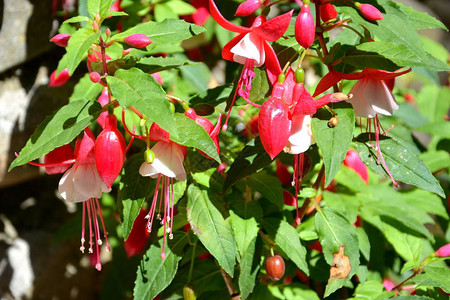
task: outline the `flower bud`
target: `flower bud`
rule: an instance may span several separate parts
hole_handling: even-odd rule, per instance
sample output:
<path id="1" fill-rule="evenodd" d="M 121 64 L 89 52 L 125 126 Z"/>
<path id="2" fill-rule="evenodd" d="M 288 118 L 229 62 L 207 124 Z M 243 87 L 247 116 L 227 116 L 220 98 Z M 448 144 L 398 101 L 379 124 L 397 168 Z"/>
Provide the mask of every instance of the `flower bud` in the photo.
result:
<path id="1" fill-rule="evenodd" d="M 89 75 L 90 80 L 94 83 L 98 83 L 100 81 L 101 77 L 99 73 L 95 72 L 91 72 Z"/>
<path id="2" fill-rule="evenodd" d="M 235 16 L 242 16 L 240 17 L 248 16 L 253 13 L 262 5 L 263 1 L 261 0 L 246 0 L 246 1 L 240 4 L 235 14 Z"/>
<path id="3" fill-rule="evenodd" d="M 124 38 L 123 41 L 129 45 L 129 46 L 137 48 L 143 48 L 147 46 L 153 42 L 145 35 L 143 34 L 133 34 L 129 36 Z"/>
<path id="4" fill-rule="evenodd" d="M 71 35 L 65 34 L 56 34 L 51 40 L 50 38 L 50 42 L 52 42 L 57 45 L 61 47 L 67 47 L 69 39 L 70 39 Z"/>
<path id="5" fill-rule="evenodd" d="M 58 87 L 64 85 L 70 78 L 69 71 L 67 67 L 66 69 L 62 70 L 57 76 L 56 73 L 57 70 L 56 70 L 51 73 L 49 82 L 48 87 Z"/>
<path id="6" fill-rule="evenodd" d="M 152 164 L 154 161 L 155 157 L 155 153 L 150 149 L 146 149 L 145 153 L 144 151 L 144 156 L 145 162 L 149 163 L 147 164 Z"/>
<path id="7" fill-rule="evenodd" d="M 345 166 L 353 170 L 363 179 L 367 186 L 368 184 L 368 172 L 367 167 L 361 160 L 359 156 L 357 151 L 351 149 L 349 150 L 348 150 L 345 158 L 343 162 Z"/>
<path id="8" fill-rule="evenodd" d="M 450 256 L 450 243 L 448 244 L 447 244 L 438 249 L 435 253 L 436 256 L 441 257 L 446 257 Z"/>
<path id="9" fill-rule="evenodd" d="M 322 21 L 325 22 L 336 18 L 338 14 L 335 8 L 332 4 L 328 3 L 324 3 L 326 4 L 321 4 L 320 9 L 320 16 Z"/>
<path id="10" fill-rule="evenodd" d="M 311 14 L 309 5 L 303 5 L 295 23 L 295 37 L 297 41 L 301 46 L 305 48 L 309 48 L 314 41 L 315 37 L 315 27 L 313 18 Z"/>
<path id="11" fill-rule="evenodd" d="M 183 288 L 183 299 L 188 300 L 195 300 L 197 299 L 195 293 L 194 286 L 191 284 L 186 284 Z"/>
<path id="12" fill-rule="evenodd" d="M 367 19 L 371 21 L 381 20 L 384 18 L 382 14 L 377 8 L 372 5 L 368 4 L 361 4 L 357 2 L 355 4 L 358 8 L 363 16 Z"/>
<path id="13" fill-rule="evenodd" d="M 109 188 L 120 173 L 125 159 L 125 142 L 122 134 L 117 129 L 117 119 L 113 114 L 109 114 L 106 119 L 105 129 L 100 133 L 95 142 L 95 159 L 98 172 L 101 179 L 107 186 Z"/>

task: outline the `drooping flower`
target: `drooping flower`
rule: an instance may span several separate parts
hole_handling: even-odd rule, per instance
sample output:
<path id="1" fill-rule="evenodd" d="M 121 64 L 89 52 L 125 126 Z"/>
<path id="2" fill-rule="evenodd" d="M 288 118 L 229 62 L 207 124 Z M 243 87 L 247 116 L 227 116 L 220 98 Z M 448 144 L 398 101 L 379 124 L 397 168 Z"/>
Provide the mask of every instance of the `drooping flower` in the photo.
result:
<path id="1" fill-rule="evenodd" d="M 352 169 L 363 179 L 366 184 L 367 186 L 368 184 L 368 172 L 367 167 L 361 160 L 359 156 L 357 151 L 350 149 L 346 152 L 346 156 L 344 159 L 344 165 Z"/>
<path id="2" fill-rule="evenodd" d="M 70 39 L 71 35 L 67 34 L 56 34 L 51 40 L 50 38 L 50 42 L 52 42 L 57 45 L 61 47 L 67 47 L 69 39 Z"/>
<path id="3" fill-rule="evenodd" d="M 397 186 L 397 184 L 389 170 L 384 160 L 379 143 L 379 138 L 380 134 L 385 134 L 386 132 L 381 133 L 381 126 L 378 118 L 378 114 L 391 116 L 394 110 L 398 109 L 398 105 L 391 91 L 386 82 L 411 71 L 411 69 L 397 72 L 392 72 L 375 69 L 365 69 L 360 72 L 348 74 L 335 71 L 331 71 L 321 79 L 314 94 L 317 95 L 325 91 L 343 79 L 350 80 L 358 80 L 350 92 L 351 97 L 346 101 L 352 104 L 356 117 L 367 118 L 367 130 L 370 131 L 372 124 L 372 119 L 375 132 L 375 136 L 377 159 L 380 159 L 383 166 L 394 185 Z"/>
<path id="4" fill-rule="evenodd" d="M 303 4 L 301 8 L 300 14 L 298 16 L 296 20 L 295 27 L 295 37 L 297 41 L 302 47 L 306 49 L 310 47 L 314 41 L 315 37 L 315 27 L 314 20 L 311 14 L 309 4 Z"/>
<path id="5" fill-rule="evenodd" d="M 248 16 L 253 13 L 259 8 L 260 8 L 264 1 L 260 0 L 247 0 L 242 3 L 239 6 L 235 14 L 235 16 L 240 16 L 245 17 L 243 16 Z"/>
<path id="6" fill-rule="evenodd" d="M 253 105 L 256 105 L 248 100 L 252 81 L 255 75 L 252 68 L 261 66 L 265 64 L 268 77 L 273 85 L 276 81 L 278 76 L 281 72 L 281 68 L 278 61 L 276 54 L 268 42 L 272 42 L 278 40 L 288 28 L 293 11 L 288 12 L 267 21 L 264 16 L 258 16 L 250 28 L 236 25 L 225 19 L 221 14 L 213 0 L 209 0 L 209 5 L 211 14 L 218 24 L 224 28 L 233 32 L 239 33 L 239 35 L 226 44 L 222 51 L 223 58 L 227 60 L 236 62 L 244 65 L 242 72 L 238 81 L 237 90 L 238 94 L 243 97 L 246 101 Z M 234 103 L 236 94 L 231 104 L 230 111 Z M 225 129 L 230 112 L 225 122 L 224 129 Z"/>
<path id="7" fill-rule="evenodd" d="M 144 162 L 139 169 L 139 173 L 143 176 L 149 176 L 152 178 L 157 178 L 156 186 L 151 206 L 148 215 L 145 217 L 148 219 L 147 226 L 148 232 L 151 232 L 154 219 L 156 212 L 156 207 L 159 199 L 159 207 L 156 219 L 159 220 L 164 229 L 163 234 L 163 241 L 161 259 L 165 259 L 165 250 L 166 233 L 169 233 L 169 239 L 173 238 L 172 230 L 173 226 L 174 206 L 174 191 L 173 189 L 174 179 L 186 181 L 186 174 L 183 165 L 186 149 L 185 147 L 170 141 L 158 141 L 151 149 L 155 157 L 152 162 Z M 163 214 L 161 218 L 161 206 L 163 206 Z"/>

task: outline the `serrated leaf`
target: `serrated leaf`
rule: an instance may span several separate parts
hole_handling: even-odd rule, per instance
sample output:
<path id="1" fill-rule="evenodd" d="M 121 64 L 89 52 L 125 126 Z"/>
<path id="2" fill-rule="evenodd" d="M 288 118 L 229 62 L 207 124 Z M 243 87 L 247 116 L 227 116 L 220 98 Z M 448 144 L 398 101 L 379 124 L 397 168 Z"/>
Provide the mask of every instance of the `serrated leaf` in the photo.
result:
<path id="1" fill-rule="evenodd" d="M 173 240 L 170 240 L 165 249 L 166 256 L 165 260 L 161 260 L 161 255 L 162 239 L 158 243 L 159 248 L 153 244 L 143 257 L 137 271 L 137 276 L 133 294 L 135 299 L 153 299 L 171 283 L 177 272 L 178 264 L 182 257 L 182 249 L 188 242 L 188 234 L 175 234 Z"/>
<path id="2" fill-rule="evenodd" d="M 447 27 L 441 22 L 427 13 L 425 12 L 418 11 L 411 7 L 405 5 L 399 2 L 397 2 L 398 7 L 405 13 L 414 25 L 417 30 L 426 29 L 430 29 L 439 28 L 448 31 Z"/>
<path id="3" fill-rule="evenodd" d="M 225 86 L 221 86 L 211 89 L 209 89 L 198 94 L 194 96 L 189 100 L 189 104 L 194 107 L 201 104 L 205 103 L 209 104 L 214 107 L 226 101 L 232 91 L 232 86 L 228 85 L 223 85 Z"/>
<path id="4" fill-rule="evenodd" d="M 169 103 L 166 99 L 164 90 L 162 88 L 152 76 L 136 68 L 133 68 L 128 70 L 118 70 L 115 74 L 115 76 L 108 76 L 107 80 L 111 89 L 113 96 L 117 98 L 120 104 L 125 107 L 133 106 L 146 116 L 170 133 L 175 132 L 176 125 L 174 121 L 174 115 L 171 110 Z"/>
<path id="5" fill-rule="evenodd" d="M 220 266 L 232 277 L 234 273 L 235 258 L 236 248 L 235 241 L 230 224 L 226 222 L 220 212 L 213 204 L 210 199 L 207 191 L 201 189 L 192 183 L 188 189 L 187 217 L 190 224 L 200 240 L 205 247 L 217 260 Z"/>
<path id="6" fill-rule="evenodd" d="M 359 245 L 358 238 L 355 227 L 340 213 L 336 211 L 326 208 L 324 208 L 315 215 L 315 225 L 319 235 L 319 239 L 322 246 L 326 262 L 331 266 L 333 265 L 334 254 L 338 253 L 341 246 L 345 246 L 345 250 L 344 255 L 348 257 L 350 262 L 351 270 L 346 278 L 330 278 L 326 287 L 325 296 L 326 297 L 347 283 L 356 272 L 359 265 Z"/>
<path id="7" fill-rule="evenodd" d="M 270 164 L 272 161 L 270 157 L 266 152 L 263 147 L 259 138 L 256 138 L 248 143 L 231 165 L 229 170 L 228 170 L 226 179 L 224 185 L 224 191 L 228 189 L 232 185 L 239 180 L 258 171 L 262 168 Z"/>
<path id="8" fill-rule="evenodd" d="M 81 132 L 98 117 L 102 109 L 100 104 L 96 102 L 91 102 L 87 100 L 73 101 L 62 107 L 54 114 L 46 118 L 37 128 L 17 157 L 10 166 L 9 171 L 16 167 L 38 158 L 48 153 L 54 149 L 69 143 Z"/>
<path id="9" fill-rule="evenodd" d="M 100 35 L 100 31 L 95 32 L 89 28 L 81 28 L 72 34 L 68 42 L 68 46 L 66 48 L 66 54 L 60 61 L 58 65 L 57 71 L 59 72 L 66 68 L 69 70 L 69 75 L 72 75 L 75 70 L 86 55 L 91 46 L 99 39 Z"/>
<path id="10" fill-rule="evenodd" d="M 397 228 L 386 223 L 383 223 L 383 233 L 387 239 L 394 248 L 397 253 L 406 261 L 413 261 L 417 262 L 422 251 L 423 242 L 422 238 L 403 232 L 399 231 Z"/>
<path id="11" fill-rule="evenodd" d="M 421 211 L 439 216 L 447 220 L 449 219 L 449 217 L 446 209 L 442 202 L 441 198 L 434 194 L 423 190 L 416 189 L 400 194 L 400 195 L 407 204 L 413 205 Z"/>
<path id="12" fill-rule="evenodd" d="M 414 282 L 424 286 L 430 285 L 438 287 L 442 289 L 445 293 L 450 293 L 450 269 L 448 268 L 433 267 L 429 266 L 425 266 L 425 272 L 418 275 L 412 278 L 409 282 Z"/>
<path id="13" fill-rule="evenodd" d="M 64 21 L 63 24 L 74 23 L 84 22 L 88 22 L 90 19 L 88 17 L 82 16 L 77 16 L 70 18 Z"/>
<path id="14" fill-rule="evenodd" d="M 139 169 L 144 161 L 144 157 L 142 153 L 137 153 L 126 160 L 123 169 L 117 198 L 118 204 L 118 209 L 121 219 L 124 238 L 126 241 L 131 231 L 135 220 L 138 215 L 143 204 L 147 196 L 155 186 L 156 182 L 149 177 L 144 177 L 139 174 Z"/>
<path id="15" fill-rule="evenodd" d="M 188 59 L 181 58 L 169 57 L 144 57 L 137 62 L 136 66 L 142 70 L 147 73 L 152 73 L 159 72 L 170 69 L 174 68 L 178 68 L 184 65 L 191 64 L 196 64 Z"/>
<path id="16" fill-rule="evenodd" d="M 101 19 L 105 18 L 105 16 L 108 11 L 111 7 L 111 6 L 114 1 L 115 0 L 87 0 L 87 5 L 88 11 L 92 18 L 95 18 L 96 14 L 99 14 Z"/>
<path id="17" fill-rule="evenodd" d="M 264 197 L 276 205 L 281 209 L 284 203 L 283 200 L 283 190 L 281 186 L 281 183 L 277 177 L 269 175 L 264 172 L 259 172 L 248 177 L 246 181 L 249 187 L 254 191 L 258 191 Z"/>
<path id="18" fill-rule="evenodd" d="M 280 248 L 282 252 L 298 266 L 305 274 L 309 275 L 309 271 L 308 266 L 306 262 L 306 250 L 304 246 L 300 243 L 300 239 L 298 234 L 296 230 L 288 223 L 286 221 L 274 218 L 264 218 L 262 224 L 263 228 L 267 231 L 268 235 L 274 240 L 278 248 Z"/>
<path id="19" fill-rule="evenodd" d="M 339 123 L 334 127 L 329 127 L 328 122 L 332 115 L 323 109 L 321 114 L 312 119 L 312 129 L 317 145 L 322 153 L 325 167 L 325 188 L 329 185 L 339 169 L 351 144 L 355 120 L 353 109 L 352 109 L 350 104 L 339 103 L 334 105 L 333 109 L 339 119 Z"/>
<path id="20" fill-rule="evenodd" d="M 254 218 L 244 219 L 240 217 L 232 211 L 230 213 L 232 227 L 234 232 L 239 255 L 240 267 L 239 286 L 242 299 L 246 299 L 254 289 L 256 277 L 259 270 L 259 264 L 255 261 L 258 259 L 255 255 L 255 247 L 259 229 L 258 224 Z"/>
<path id="21" fill-rule="evenodd" d="M 128 16 L 128 14 L 122 11 L 109 11 L 102 16 L 105 18 L 121 16 Z"/>
<path id="22" fill-rule="evenodd" d="M 380 147 L 382 154 L 387 166 L 395 179 L 418 187 L 437 194 L 442 197 L 445 197 L 445 194 L 436 178 L 431 173 L 425 164 L 413 153 L 412 153 L 398 141 L 392 138 L 381 136 L 379 142 Z M 381 164 L 377 164 L 376 154 L 372 146 L 368 144 L 369 138 L 369 133 L 360 134 L 360 135 L 356 139 L 357 143 L 356 144 L 361 160 L 374 171 L 379 174 L 386 174 Z M 375 141 L 375 135 L 370 133 L 371 140 Z"/>

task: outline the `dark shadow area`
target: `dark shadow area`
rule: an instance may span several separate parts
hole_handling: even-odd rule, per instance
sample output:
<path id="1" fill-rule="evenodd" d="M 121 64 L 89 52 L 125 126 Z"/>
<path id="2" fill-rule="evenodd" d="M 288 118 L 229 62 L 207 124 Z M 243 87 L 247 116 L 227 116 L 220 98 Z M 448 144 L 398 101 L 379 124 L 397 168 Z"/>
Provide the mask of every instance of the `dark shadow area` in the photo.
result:
<path id="1" fill-rule="evenodd" d="M 0 0 L 0 31 L 1 31 L 3 23 L 4 6 L 4 0 Z"/>

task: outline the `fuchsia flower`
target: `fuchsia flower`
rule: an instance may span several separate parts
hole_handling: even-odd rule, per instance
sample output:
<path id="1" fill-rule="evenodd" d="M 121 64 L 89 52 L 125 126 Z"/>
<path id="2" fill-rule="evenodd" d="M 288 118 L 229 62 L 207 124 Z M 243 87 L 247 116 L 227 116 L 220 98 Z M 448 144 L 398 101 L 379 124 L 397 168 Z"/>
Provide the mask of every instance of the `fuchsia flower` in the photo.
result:
<path id="1" fill-rule="evenodd" d="M 263 3 L 263 1 L 261 0 L 247 0 L 242 3 L 239 6 L 235 14 L 235 16 L 240 16 L 245 17 L 243 16 L 248 16 L 253 13 L 259 8 L 260 8 Z"/>
<path id="2" fill-rule="evenodd" d="M 309 4 L 303 4 L 301 8 L 300 14 L 298 16 L 296 20 L 295 27 L 295 37 L 297 41 L 302 47 L 306 49 L 310 47 L 314 41 L 315 37 L 315 27 L 314 20 L 311 14 Z"/>
<path id="3" fill-rule="evenodd" d="M 147 222 L 145 218 L 147 214 L 145 210 L 141 209 L 138 215 L 135 220 L 131 231 L 126 241 L 124 241 L 124 247 L 128 257 L 131 257 L 140 253 L 144 248 L 147 242 L 148 236 L 149 238 L 149 233 L 146 226 Z"/>
<path id="4" fill-rule="evenodd" d="M 191 5 L 197 10 L 191 15 L 182 16 L 187 22 L 194 23 L 197 25 L 202 26 L 204 25 L 210 16 L 210 14 L 208 8 L 208 0 L 191 0 Z"/>
<path id="5" fill-rule="evenodd" d="M 357 2 L 355 2 L 356 7 L 357 7 L 363 16 L 367 19 L 371 21 L 381 20 L 384 18 L 382 14 L 377 8 L 372 5 L 368 4 L 361 4 Z"/>
<path id="6" fill-rule="evenodd" d="M 71 35 L 67 34 L 56 34 L 51 40 L 50 38 L 50 42 L 52 42 L 57 45 L 61 47 L 67 47 L 69 39 L 70 39 Z"/>
<path id="7" fill-rule="evenodd" d="M 250 28 L 236 25 L 225 19 L 221 14 L 213 0 L 209 0 L 211 14 L 218 24 L 228 30 L 239 33 L 239 35 L 226 44 L 222 51 L 223 58 L 227 60 L 236 62 L 244 65 L 237 87 L 238 94 L 243 97 L 246 101 L 253 105 L 258 106 L 248 100 L 251 87 L 251 82 L 255 75 L 252 68 L 261 66 L 265 64 L 269 80 L 273 83 L 277 80 L 277 76 L 282 72 L 275 52 L 268 42 L 272 42 L 278 40 L 288 28 L 293 11 L 284 14 L 267 21 L 264 16 L 258 16 Z M 230 112 L 229 112 L 223 129 L 225 129 Z M 232 102 L 231 107 L 234 103 L 235 97 Z"/>
<path id="8" fill-rule="evenodd" d="M 124 38 L 123 41 L 130 46 L 136 48 L 143 48 L 147 46 L 152 43 L 152 39 L 151 41 L 146 35 L 137 33 L 139 34 L 132 34 Z"/>
<path id="9" fill-rule="evenodd" d="M 448 244 L 447 244 L 438 249 L 435 253 L 436 256 L 441 257 L 449 257 L 450 255 L 450 243 Z"/>
<path id="10" fill-rule="evenodd" d="M 68 68 L 64 68 L 57 76 L 56 74 L 57 70 L 55 70 L 51 73 L 49 81 L 48 87 L 58 87 L 64 85 L 70 78 L 69 72 Z"/>
<path id="11" fill-rule="evenodd" d="M 185 111 L 185 115 L 196 122 L 198 124 L 204 128 L 210 137 L 213 141 L 216 147 L 217 154 L 220 156 L 220 151 L 218 135 L 220 130 L 222 116 L 220 113 L 218 119 L 216 126 L 213 125 L 211 121 L 204 117 L 200 116 L 198 116 L 196 112 L 191 108 L 189 108 L 189 109 Z M 211 158 L 203 152 L 199 151 L 202 155 L 208 158 Z"/>
<path id="12" fill-rule="evenodd" d="M 367 167 L 361 160 L 358 154 L 355 150 L 349 149 L 346 154 L 346 156 L 344 160 L 344 165 L 351 169 L 352 169 L 363 179 L 367 186 L 368 184 L 368 172 Z"/>
<path id="13" fill-rule="evenodd" d="M 336 18 L 338 14 L 335 8 L 332 4 L 328 3 L 325 3 L 320 5 L 320 17 L 323 22 L 327 22 L 328 21 Z"/>

